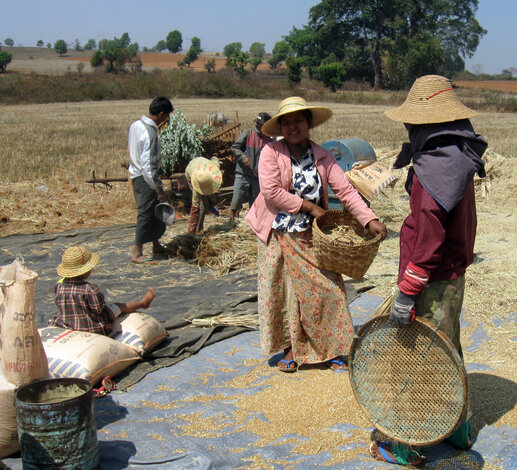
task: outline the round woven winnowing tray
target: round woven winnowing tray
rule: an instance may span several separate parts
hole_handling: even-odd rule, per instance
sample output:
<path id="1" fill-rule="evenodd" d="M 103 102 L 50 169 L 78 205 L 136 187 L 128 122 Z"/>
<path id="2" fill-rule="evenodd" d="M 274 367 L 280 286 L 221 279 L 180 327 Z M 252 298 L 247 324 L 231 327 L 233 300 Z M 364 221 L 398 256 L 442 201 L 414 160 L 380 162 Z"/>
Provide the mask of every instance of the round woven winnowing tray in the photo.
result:
<path id="1" fill-rule="evenodd" d="M 430 322 L 418 317 L 411 325 L 400 327 L 387 316 L 378 316 L 362 326 L 352 344 L 349 356 L 349 373 L 353 392 L 358 402 L 379 431 L 395 441 L 416 446 L 431 445 L 448 437 L 466 414 L 467 400 L 467 377 L 463 363 L 453 344 L 446 335 Z"/>

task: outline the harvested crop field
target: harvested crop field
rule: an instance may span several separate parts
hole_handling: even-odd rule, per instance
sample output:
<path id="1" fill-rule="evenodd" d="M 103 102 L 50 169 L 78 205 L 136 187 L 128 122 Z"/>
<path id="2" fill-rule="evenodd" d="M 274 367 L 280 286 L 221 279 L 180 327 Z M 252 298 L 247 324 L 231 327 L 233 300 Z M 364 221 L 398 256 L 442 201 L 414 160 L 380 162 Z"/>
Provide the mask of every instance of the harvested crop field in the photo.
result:
<path id="1" fill-rule="evenodd" d="M 95 168 L 98 176 L 125 176 L 120 164 L 126 157 L 127 130 L 132 121 L 147 111 L 148 100 L 37 105 L 0 106 L 0 138 L 4 145 L 0 169 L 0 236 L 25 233 L 58 232 L 72 228 L 127 223 L 135 220 L 136 212 L 126 183 L 114 183 L 111 189 L 84 183 Z M 259 439 L 243 447 L 232 446 L 232 452 L 243 453 L 266 443 L 272 446 L 289 443 L 292 435 L 302 436 L 306 442 L 295 442 L 302 454 L 316 455 L 330 453 L 326 464 L 340 464 L 364 454 L 365 468 L 375 468 L 365 449 L 357 446 L 336 451 L 342 437 L 331 429 L 339 423 L 354 423 L 352 442 L 367 442 L 369 424 L 353 400 L 349 389 L 327 370 L 300 372 L 293 381 L 281 374 L 272 374 L 261 356 L 248 357 L 258 349 L 257 337 L 253 336 L 253 344 L 240 349 L 239 343 L 227 352 L 221 343 L 220 357 L 204 356 L 203 369 L 190 370 L 186 360 L 176 378 L 174 370 L 162 373 L 164 382 L 176 390 L 145 390 L 146 384 L 141 382 L 138 395 L 129 393 L 117 399 L 130 409 L 169 407 L 160 429 L 160 417 L 145 425 L 153 428 L 153 440 L 170 440 L 171 418 L 181 438 L 211 439 L 218 434 L 233 437 L 235 423 Z M 466 362 L 484 373 L 470 373 L 475 400 L 474 432 L 483 427 L 505 434 L 514 432 L 517 362 L 516 337 L 517 274 L 516 200 L 517 188 L 517 114 L 487 113 L 473 118 L 473 126 L 488 139 L 487 178 L 476 181 L 478 212 L 478 229 L 475 249 L 477 261 L 468 269 L 463 330 Z M 335 111 L 333 119 L 313 131 L 312 136 L 317 143 L 356 136 L 372 143 L 380 163 L 390 167 L 406 135 L 403 126 L 384 118 L 385 107 L 314 103 L 329 106 Z M 378 255 L 364 279 L 356 288 L 369 289 L 368 294 L 383 297 L 390 293 L 395 283 L 398 257 L 398 232 L 409 209 L 403 186 L 405 171 L 400 169 L 398 182 L 371 206 L 389 227 L 388 239 L 381 244 Z M 213 277 L 244 266 L 252 274 L 256 268 L 255 253 L 256 242 L 240 216 L 237 227 L 226 238 L 224 233 L 206 231 L 204 258 L 198 261 Z M 277 101 L 177 99 L 172 103 L 184 112 L 189 122 L 202 123 L 210 111 L 221 111 L 233 119 L 237 110 L 243 129 L 248 128 L 259 111 L 276 112 Z M 167 245 L 186 230 L 186 221 L 180 219 L 166 233 L 163 240 Z M 281 468 L 273 461 L 265 462 L 257 452 L 256 460 L 250 459 L 246 468 Z M 123 419 L 113 424 L 111 438 L 132 436 L 133 429 L 124 429 Z M 166 273 L 172 280 L 180 276 L 173 264 L 166 264 Z M 209 216 L 206 226 L 214 226 L 228 219 Z M 324 410 L 319 415 L 314 409 L 314 389 Z M 192 397 L 190 390 L 207 385 L 210 389 Z M 221 371 L 231 377 L 222 384 L 216 376 Z M 236 410 L 232 415 L 225 408 L 234 398 Z M 512 468 L 507 466 L 486 462 L 484 468 Z M 115 411 L 104 403 L 106 416 Z M 125 265 L 116 267 L 123 277 Z M 319 418 L 324 426 L 313 429 Z M 181 390 L 189 390 L 186 398 L 180 395 Z M 234 263 L 236 258 L 247 262 Z"/>
<path id="2" fill-rule="evenodd" d="M 77 64 L 82 63 L 84 67 L 83 72 L 93 71 L 90 65 L 91 51 L 80 51 L 70 50 L 60 58 L 53 49 L 32 47 L 5 47 L 14 57 L 9 65 L 8 70 L 30 73 L 33 72 L 47 74 L 60 73 L 76 70 Z M 178 62 L 184 59 L 185 53 L 164 53 L 140 52 L 139 54 L 144 70 L 163 69 L 179 69 Z M 204 52 L 190 65 L 190 69 L 196 71 L 206 71 L 205 64 L 210 60 L 214 59 L 216 71 L 225 68 L 226 59 L 222 53 Z M 262 63 L 257 70 L 267 70 L 270 66 L 266 63 Z"/>
<path id="3" fill-rule="evenodd" d="M 503 80 L 505 81 L 489 80 L 483 81 L 455 81 L 454 84 L 460 88 L 488 90 L 498 91 L 508 93 L 517 93 L 517 80 Z"/>

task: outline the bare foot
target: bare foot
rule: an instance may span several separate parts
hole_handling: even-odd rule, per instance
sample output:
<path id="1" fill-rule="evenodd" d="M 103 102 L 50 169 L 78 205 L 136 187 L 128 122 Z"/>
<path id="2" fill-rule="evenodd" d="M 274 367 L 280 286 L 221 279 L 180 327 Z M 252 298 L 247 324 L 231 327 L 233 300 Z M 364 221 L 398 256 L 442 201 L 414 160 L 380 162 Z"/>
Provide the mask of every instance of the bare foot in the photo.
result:
<path id="1" fill-rule="evenodd" d="M 152 258 L 153 257 L 149 258 L 142 255 L 138 256 L 134 256 L 131 258 L 131 262 L 137 264 L 157 264 L 157 261 Z"/>
<path id="2" fill-rule="evenodd" d="M 141 300 L 142 304 L 142 308 L 147 309 L 151 304 L 155 296 L 155 292 L 153 288 L 149 288 L 146 294 L 145 294 Z"/>

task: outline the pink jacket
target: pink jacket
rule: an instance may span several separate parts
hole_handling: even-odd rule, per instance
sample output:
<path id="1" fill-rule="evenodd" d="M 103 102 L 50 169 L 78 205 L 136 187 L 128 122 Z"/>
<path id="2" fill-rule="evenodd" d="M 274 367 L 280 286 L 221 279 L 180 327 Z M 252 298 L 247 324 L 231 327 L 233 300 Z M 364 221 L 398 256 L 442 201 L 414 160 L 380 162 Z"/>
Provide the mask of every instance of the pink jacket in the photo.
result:
<path id="1" fill-rule="evenodd" d="M 261 152 L 258 169 L 260 188 L 260 192 L 245 219 L 248 224 L 263 243 L 267 244 L 273 221 L 280 210 L 295 213 L 299 212 L 303 199 L 289 192 L 292 176 L 290 153 L 284 139 L 266 145 Z M 335 194 L 353 216 L 365 227 L 370 221 L 378 218 L 366 204 L 357 191 L 351 184 L 342 169 L 337 162 L 332 153 L 311 142 L 316 166 L 321 179 L 323 190 L 324 209 L 328 209 L 328 185 L 330 185 Z"/>

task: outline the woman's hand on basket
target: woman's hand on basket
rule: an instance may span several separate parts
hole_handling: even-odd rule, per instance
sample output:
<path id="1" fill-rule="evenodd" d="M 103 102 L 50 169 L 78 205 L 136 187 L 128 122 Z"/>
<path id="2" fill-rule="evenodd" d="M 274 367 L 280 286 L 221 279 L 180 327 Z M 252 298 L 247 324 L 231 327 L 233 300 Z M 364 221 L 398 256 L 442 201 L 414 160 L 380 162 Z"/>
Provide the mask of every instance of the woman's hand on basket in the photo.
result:
<path id="1" fill-rule="evenodd" d="M 305 200 L 303 202 L 300 210 L 306 212 L 310 213 L 313 217 L 318 218 L 322 217 L 327 212 L 323 208 L 309 201 Z"/>
<path id="2" fill-rule="evenodd" d="M 387 229 L 385 225 L 378 220 L 375 219 L 370 221 L 367 225 L 367 227 L 371 235 L 375 237 L 379 234 L 381 235 L 381 239 L 384 240 L 387 236 Z"/>

